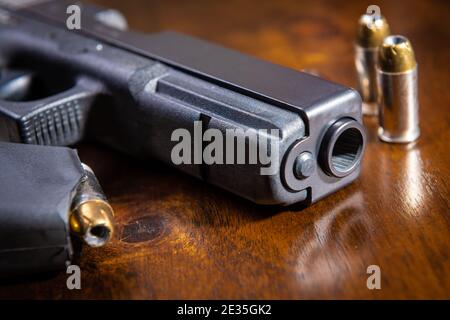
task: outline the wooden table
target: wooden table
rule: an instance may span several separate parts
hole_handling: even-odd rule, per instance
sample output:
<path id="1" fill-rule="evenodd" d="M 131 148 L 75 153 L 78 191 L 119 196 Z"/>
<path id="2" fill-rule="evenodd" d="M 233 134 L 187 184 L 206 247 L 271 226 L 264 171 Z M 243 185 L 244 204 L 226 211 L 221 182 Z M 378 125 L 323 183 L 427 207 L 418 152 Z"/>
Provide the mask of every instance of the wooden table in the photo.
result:
<path id="1" fill-rule="evenodd" d="M 183 299 L 188 298 L 236 299 L 399 298 L 450 298 L 450 268 L 449 171 L 450 151 L 449 108 L 450 6 L 444 1 L 377 1 L 394 32 L 405 35 L 412 41 L 420 67 L 420 117 L 422 134 L 417 143 L 406 145 L 381 144 L 376 135 L 377 121 L 373 118 L 365 118 L 369 139 L 361 177 L 353 184 L 306 209 L 259 207 L 156 162 L 139 162 L 98 145 L 86 144 L 79 146 L 80 157 L 95 170 L 117 214 L 118 233 L 110 245 L 101 249 L 86 248 L 81 260 L 82 290 L 67 291 L 65 272 L 53 277 L 34 278 L 0 287 L 0 297 L 57 298 Z M 326 78 L 355 88 L 356 82 L 353 61 L 353 38 L 358 16 L 365 11 L 368 2 L 304 1 L 140 1 L 98 0 L 94 2 L 121 10 L 128 17 L 131 28 L 147 32 L 170 29 L 194 35 L 291 68 L 315 70 Z M 381 290 L 369 290 L 366 285 L 368 265 L 379 265 L 381 272 Z"/>

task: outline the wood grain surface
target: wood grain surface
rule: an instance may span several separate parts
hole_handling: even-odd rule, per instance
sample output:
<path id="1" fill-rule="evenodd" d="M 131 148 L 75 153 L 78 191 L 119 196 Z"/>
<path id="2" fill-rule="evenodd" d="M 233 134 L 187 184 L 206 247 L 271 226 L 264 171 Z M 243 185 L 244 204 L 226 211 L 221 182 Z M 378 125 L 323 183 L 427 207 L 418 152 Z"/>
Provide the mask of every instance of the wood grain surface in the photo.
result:
<path id="1" fill-rule="evenodd" d="M 313 299 L 450 298 L 450 250 L 449 189 L 450 133 L 449 124 L 450 4 L 445 1 L 376 1 L 395 33 L 407 36 L 414 46 L 419 67 L 421 137 L 415 144 L 393 145 L 380 142 L 376 135 L 377 122 L 375 118 L 364 119 L 369 139 L 361 176 L 356 182 L 308 208 L 268 208 L 255 205 L 156 162 L 140 162 L 95 144 L 78 145 L 81 159 L 95 170 L 116 212 L 117 230 L 116 237 L 109 246 L 99 249 L 85 248 L 80 263 L 82 274 L 82 290 L 67 290 L 65 273 L 5 284 L 0 287 L 0 298 L 172 299 Z M 371 2 L 361 1 L 209 1 L 146 1 L 98 0 L 93 2 L 121 10 L 128 19 L 131 28 L 146 32 L 170 29 L 200 37 L 291 68 L 314 70 L 327 79 L 354 87 L 356 82 L 353 60 L 353 43 L 357 19 Z M 368 265 L 378 265 L 381 269 L 381 290 L 369 290 L 366 285 Z"/>

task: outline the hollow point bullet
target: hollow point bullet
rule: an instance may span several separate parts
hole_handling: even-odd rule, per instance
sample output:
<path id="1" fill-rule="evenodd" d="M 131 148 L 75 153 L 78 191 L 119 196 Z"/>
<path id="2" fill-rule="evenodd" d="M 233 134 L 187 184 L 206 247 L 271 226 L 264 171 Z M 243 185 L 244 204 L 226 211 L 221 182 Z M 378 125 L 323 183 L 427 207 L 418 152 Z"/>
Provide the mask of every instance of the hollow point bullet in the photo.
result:
<path id="1" fill-rule="evenodd" d="M 379 123 L 378 136 L 383 141 L 393 143 L 407 143 L 416 140 L 420 134 L 419 124 L 418 81 L 418 67 L 413 49 L 409 40 L 405 37 L 397 35 L 393 35 L 388 37 L 384 40 L 379 52 L 379 63 L 377 72 L 379 114 Z"/>
<path id="2" fill-rule="evenodd" d="M 70 228 L 72 233 L 84 239 L 85 243 L 92 247 L 99 247 L 104 245 L 109 241 L 113 234 L 114 230 L 113 220 L 114 214 L 113 210 L 109 204 L 91 168 L 84 164 L 85 175 L 78 187 L 74 198 L 69 222 Z"/>

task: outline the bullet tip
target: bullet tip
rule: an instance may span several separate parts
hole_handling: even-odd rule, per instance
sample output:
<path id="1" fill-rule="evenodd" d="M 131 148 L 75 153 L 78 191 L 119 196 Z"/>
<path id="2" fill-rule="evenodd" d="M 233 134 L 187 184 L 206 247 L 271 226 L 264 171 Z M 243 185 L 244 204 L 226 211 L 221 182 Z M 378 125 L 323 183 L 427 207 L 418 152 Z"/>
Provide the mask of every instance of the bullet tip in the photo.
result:
<path id="1" fill-rule="evenodd" d="M 416 62 L 414 52 L 412 46 L 410 42 L 406 37 L 398 35 L 393 35 L 385 38 L 380 48 L 379 55 L 379 65 L 381 70 L 387 72 L 403 72 L 414 69 L 416 65 Z"/>
<path id="2" fill-rule="evenodd" d="M 390 29 L 386 19 L 382 16 L 376 17 L 376 16 L 364 14 L 360 18 L 358 24 L 357 37 L 356 41 L 359 46 L 366 48 L 375 48 L 381 45 L 384 38 L 390 34 Z"/>
<path id="3" fill-rule="evenodd" d="M 112 208 L 106 201 L 96 199 L 84 202 L 75 208 L 70 216 L 69 222 L 72 233 L 76 234 L 82 237 L 87 244 L 92 247 L 99 247 L 104 245 L 111 239 L 114 229 L 113 222 L 112 222 L 114 214 Z"/>

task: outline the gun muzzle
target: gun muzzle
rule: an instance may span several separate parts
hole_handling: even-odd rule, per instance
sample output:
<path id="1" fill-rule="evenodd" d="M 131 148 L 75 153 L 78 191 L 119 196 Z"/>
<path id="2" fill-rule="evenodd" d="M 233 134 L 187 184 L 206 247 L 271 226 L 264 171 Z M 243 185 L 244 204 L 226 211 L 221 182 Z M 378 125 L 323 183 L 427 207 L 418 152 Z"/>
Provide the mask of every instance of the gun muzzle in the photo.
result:
<path id="1" fill-rule="evenodd" d="M 378 82 L 379 120 L 380 125 L 378 131 L 379 138 L 383 141 L 393 143 L 407 143 L 416 140 L 420 135 L 418 110 L 419 110 L 417 81 L 418 73 L 418 68 L 412 46 L 408 39 L 402 36 L 394 35 L 386 38 L 381 46 L 379 54 Z"/>
<path id="2" fill-rule="evenodd" d="M 363 102 L 362 108 L 364 115 L 377 115 L 376 95 L 377 93 L 376 74 L 376 69 L 378 62 L 378 55 L 379 47 L 382 43 L 384 38 L 390 34 L 390 28 L 385 18 L 381 16 L 377 17 L 372 15 L 363 14 L 359 20 L 355 48 L 355 64 L 357 72 L 359 92 L 360 92 Z"/>

